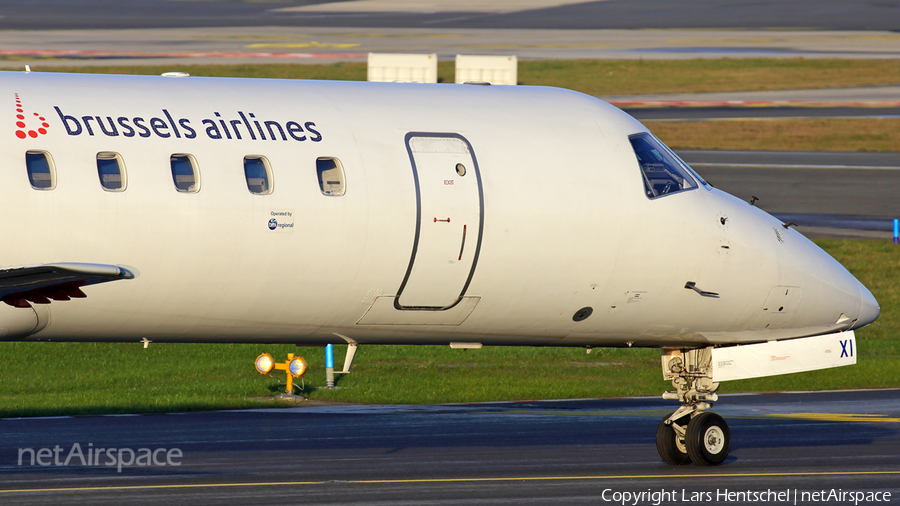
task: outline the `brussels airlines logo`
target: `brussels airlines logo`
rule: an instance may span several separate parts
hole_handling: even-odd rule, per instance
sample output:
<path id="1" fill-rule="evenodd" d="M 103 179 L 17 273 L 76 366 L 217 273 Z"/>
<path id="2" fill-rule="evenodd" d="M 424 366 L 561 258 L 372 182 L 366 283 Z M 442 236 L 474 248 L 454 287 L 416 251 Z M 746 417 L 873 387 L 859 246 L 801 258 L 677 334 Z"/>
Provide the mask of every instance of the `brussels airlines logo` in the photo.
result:
<path id="1" fill-rule="evenodd" d="M 238 111 L 234 114 L 224 116 L 218 112 L 213 112 L 213 117 L 202 118 L 198 121 L 183 117 L 176 117 L 164 108 L 154 116 L 77 115 L 65 113 L 59 106 L 53 106 L 64 129 L 69 136 L 94 136 L 121 137 L 192 139 L 203 137 L 213 140 L 241 140 L 302 141 L 320 142 L 323 138 L 314 121 L 298 121 L 266 120 L 258 118 L 251 112 Z M 19 94 L 15 94 L 17 115 L 17 137 L 23 139 L 47 134 L 47 130 L 50 126 L 47 119 L 36 113 L 32 119 L 25 114 Z"/>
<path id="2" fill-rule="evenodd" d="M 38 136 L 47 134 L 47 129 L 50 126 L 46 119 L 36 112 L 33 113 L 33 117 L 27 117 L 18 93 L 15 94 L 16 104 L 16 136 L 21 139 L 25 139 L 26 137 L 37 138 Z"/>

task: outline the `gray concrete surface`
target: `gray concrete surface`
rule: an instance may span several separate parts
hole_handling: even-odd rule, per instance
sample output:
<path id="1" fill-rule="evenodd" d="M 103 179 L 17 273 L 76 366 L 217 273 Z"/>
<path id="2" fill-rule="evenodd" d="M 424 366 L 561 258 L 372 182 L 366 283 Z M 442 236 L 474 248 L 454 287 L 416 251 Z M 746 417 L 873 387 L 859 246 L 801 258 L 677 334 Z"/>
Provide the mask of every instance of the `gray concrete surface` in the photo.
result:
<path id="1" fill-rule="evenodd" d="M 809 106 L 783 106 L 774 104 L 761 107 L 707 105 L 690 107 L 672 106 L 653 106 L 621 107 L 628 113 L 640 121 L 669 122 L 681 122 L 719 120 L 759 119 L 807 119 L 816 118 L 820 119 L 847 118 L 900 118 L 900 106 L 891 107 Z"/>
<path id="2" fill-rule="evenodd" d="M 769 106 L 785 106 L 798 105 L 824 107 L 840 107 L 893 108 L 900 107 L 900 84 L 892 85 L 824 88 L 820 89 L 761 91 L 722 92 L 704 93 L 685 93 L 605 96 L 599 97 L 609 102 L 621 105 L 637 102 L 644 106 L 659 104 L 672 105 L 689 105 L 696 104 L 730 106 L 764 105 Z"/>
<path id="3" fill-rule="evenodd" d="M 659 420 L 674 408 L 673 402 L 652 398 L 557 401 L 424 406 L 326 406 L 268 410 L 135 416 L 103 416 L 0 420 L 0 502 L 5 505 L 64 504 L 207 504 L 236 505 L 259 504 L 611 504 L 602 493 L 665 489 L 678 491 L 678 500 L 662 504 L 682 504 L 680 493 L 787 490 L 798 493 L 834 489 L 858 492 L 890 492 L 900 498 L 900 390 L 722 396 L 715 409 L 727 419 L 732 433 L 732 454 L 721 467 L 668 466 L 658 458 L 654 437 Z M 180 466 L 126 466 L 118 473 L 115 467 L 71 465 L 17 465 L 19 448 L 63 448 L 63 460 L 76 443 L 94 448 L 181 449 Z M 713 499 L 692 504 L 743 504 L 749 502 Z"/>
<path id="4" fill-rule="evenodd" d="M 699 3 L 689 0 L 613 0 L 581 2 L 574 0 L 461 0 L 456 2 L 395 0 L 226 0 L 204 1 L 156 0 L 0 0 L 0 58 L 5 66 L 69 63 L 98 64 L 296 62 L 364 61 L 366 52 L 434 52 L 446 60 L 458 54 L 515 54 L 524 59 L 595 58 L 653 59 L 742 57 L 867 58 L 900 58 L 900 1 L 876 2 L 855 2 L 851 0 L 819 0 L 813 10 L 805 0 L 711 0 Z"/>
<path id="5" fill-rule="evenodd" d="M 753 195 L 759 198 L 755 205 L 785 221 L 791 221 L 799 225 L 798 230 L 811 237 L 859 238 L 889 240 L 892 236 L 892 219 L 900 217 L 900 200 L 896 197 L 900 188 L 900 153 L 745 151 L 722 151 L 678 150 L 678 154 L 714 186 L 748 202 Z"/>
<path id="6" fill-rule="evenodd" d="M 831 31 L 809 30 L 792 31 L 705 29 L 613 29 L 591 30 L 552 29 L 479 29 L 467 27 L 387 28 L 300 26 L 275 26 L 172 28 L 123 28 L 113 23 L 104 29 L 12 30 L 0 31 L 0 62 L 5 67 L 20 67 L 27 63 L 33 65 L 115 65 L 272 62 L 313 63 L 345 61 L 365 61 L 368 52 L 415 53 L 435 53 L 443 60 L 453 59 L 456 54 L 487 54 L 516 55 L 522 59 L 660 59 L 769 57 L 840 58 L 900 58 L 900 33 L 874 31 Z"/>
<path id="7" fill-rule="evenodd" d="M 8 29 L 108 28 L 113 26 L 124 28 L 228 26 L 262 26 L 449 27 L 548 29 L 728 28 L 867 30 L 897 30 L 898 1 L 858 2 L 850 0 L 817 0 L 813 6 L 805 0 L 707 0 L 701 3 L 688 0 L 607 0 L 580 2 L 569 0 L 461 0 L 453 2 L 397 0 L 322 1 L 318 0 L 219 0 L 212 1 L 141 0 L 0 0 L 0 27 Z"/>

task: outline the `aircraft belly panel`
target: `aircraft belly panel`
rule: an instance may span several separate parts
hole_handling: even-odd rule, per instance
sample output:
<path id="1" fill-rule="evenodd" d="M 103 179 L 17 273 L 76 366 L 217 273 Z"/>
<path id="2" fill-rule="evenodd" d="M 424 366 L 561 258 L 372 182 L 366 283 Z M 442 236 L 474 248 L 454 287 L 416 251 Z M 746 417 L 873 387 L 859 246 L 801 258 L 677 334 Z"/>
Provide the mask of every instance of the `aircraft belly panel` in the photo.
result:
<path id="1" fill-rule="evenodd" d="M 459 326 L 468 318 L 480 300 L 480 297 L 462 297 L 459 303 L 452 308 L 443 310 L 399 311 L 394 307 L 394 297 L 382 296 L 376 299 L 357 324 L 369 326 L 376 325 L 422 325 Z"/>

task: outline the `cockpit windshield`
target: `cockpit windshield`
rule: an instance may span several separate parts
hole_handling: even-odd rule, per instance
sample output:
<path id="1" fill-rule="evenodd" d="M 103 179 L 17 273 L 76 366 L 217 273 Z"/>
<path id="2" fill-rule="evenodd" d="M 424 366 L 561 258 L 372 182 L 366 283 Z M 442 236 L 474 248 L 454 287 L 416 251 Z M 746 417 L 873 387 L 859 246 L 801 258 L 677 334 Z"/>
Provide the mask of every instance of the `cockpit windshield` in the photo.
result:
<path id="1" fill-rule="evenodd" d="M 682 165 L 679 159 L 658 140 L 649 133 L 639 133 L 629 137 L 639 163 L 647 197 L 651 199 L 665 195 L 698 187 L 697 184 L 691 176 L 688 169 Z"/>

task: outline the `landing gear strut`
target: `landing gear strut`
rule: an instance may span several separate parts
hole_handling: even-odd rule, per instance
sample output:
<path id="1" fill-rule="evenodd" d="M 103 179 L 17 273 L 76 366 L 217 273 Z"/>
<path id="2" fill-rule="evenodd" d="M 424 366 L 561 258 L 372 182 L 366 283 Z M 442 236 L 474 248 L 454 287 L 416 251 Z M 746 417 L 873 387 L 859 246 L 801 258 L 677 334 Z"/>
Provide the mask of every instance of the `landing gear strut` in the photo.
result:
<path id="1" fill-rule="evenodd" d="M 658 452 L 663 460 L 672 465 L 684 465 L 693 462 L 699 465 L 717 465 L 725 460 L 730 449 L 730 431 L 722 416 L 707 411 L 717 399 L 716 391 L 720 385 L 712 380 L 712 348 L 686 350 L 663 349 L 662 364 L 664 379 L 671 380 L 676 392 L 665 392 L 662 398 L 681 401 L 682 407 L 664 418 L 659 424 L 656 439 Z"/>

